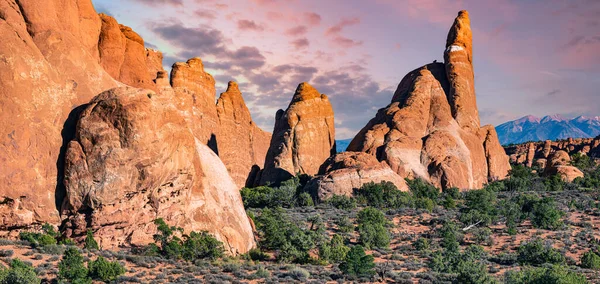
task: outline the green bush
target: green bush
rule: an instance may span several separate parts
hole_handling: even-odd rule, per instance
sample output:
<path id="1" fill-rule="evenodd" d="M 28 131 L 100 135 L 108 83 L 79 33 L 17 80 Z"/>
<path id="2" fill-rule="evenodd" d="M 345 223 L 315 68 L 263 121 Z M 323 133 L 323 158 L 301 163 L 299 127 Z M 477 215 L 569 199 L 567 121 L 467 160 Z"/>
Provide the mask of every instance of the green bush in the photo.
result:
<path id="1" fill-rule="evenodd" d="M 301 191 L 306 181 L 306 175 L 299 175 L 281 183 L 278 187 L 260 186 L 252 188 L 244 188 L 240 191 L 245 208 L 270 208 L 279 207 L 292 208 L 298 206 L 310 206 L 314 205 L 312 198 L 307 192 Z"/>
<path id="2" fill-rule="evenodd" d="M 551 230 L 555 230 L 561 227 L 563 223 L 561 219 L 564 213 L 558 209 L 553 199 L 551 198 L 543 198 L 543 199 L 535 203 L 533 207 L 532 213 L 532 217 L 531 221 L 533 226 L 537 228 L 547 229 Z"/>
<path id="3" fill-rule="evenodd" d="M 256 218 L 256 227 L 259 234 L 261 248 L 276 251 L 278 261 L 288 262 L 305 263 L 311 260 L 309 251 L 317 246 L 319 235 L 323 234 L 321 226 L 317 225 L 317 221 L 313 221 L 313 230 L 301 228 L 295 223 L 289 220 L 281 208 L 265 209 Z"/>
<path id="4" fill-rule="evenodd" d="M 183 258 L 189 261 L 194 261 L 198 259 L 202 259 L 206 258 L 215 259 L 222 257 L 224 253 L 224 247 L 222 243 L 214 237 L 205 231 L 200 232 L 200 233 L 192 231 L 189 235 L 184 237 L 185 241 L 183 243 Z"/>
<path id="5" fill-rule="evenodd" d="M 387 228 L 388 222 L 384 214 L 375 208 L 371 207 L 367 207 L 359 212 L 357 218 L 359 237 L 359 242 L 367 248 L 384 248 L 390 245 L 390 236 Z"/>
<path id="6" fill-rule="evenodd" d="M 406 179 L 409 188 L 415 198 L 428 198 L 434 201 L 437 200 L 440 192 L 436 187 L 419 178 L 414 179 Z"/>
<path id="7" fill-rule="evenodd" d="M 332 263 L 337 263 L 344 260 L 346 256 L 350 249 L 350 248 L 345 245 L 343 239 L 340 235 L 334 234 L 329 242 L 324 244 L 320 246 L 319 251 L 319 259 Z"/>
<path id="8" fill-rule="evenodd" d="M 41 279 L 38 278 L 33 267 L 24 263 L 18 259 L 13 259 L 10 264 L 8 269 L 4 268 L 0 269 L 0 284 L 36 284 L 41 283 Z"/>
<path id="9" fill-rule="evenodd" d="M 246 258 L 255 261 L 264 261 L 268 259 L 269 259 L 269 255 L 268 255 L 259 249 L 257 248 L 251 248 L 246 255 Z"/>
<path id="10" fill-rule="evenodd" d="M 429 250 L 430 246 L 430 242 L 429 239 L 421 237 L 420 236 L 413 244 L 413 246 L 416 250 L 421 251 L 425 251 Z"/>
<path id="11" fill-rule="evenodd" d="M 126 271 L 124 267 L 117 261 L 112 262 L 108 261 L 102 256 L 99 255 L 97 259 L 88 263 L 89 276 L 93 279 L 102 281 L 107 282 L 114 280 L 119 276 L 124 274 Z"/>
<path id="12" fill-rule="evenodd" d="M 435 206 L 435 202 L 431 199 L 427 198 L 416 198 L 414 202 L 415 206 L 415 208 L 419 209 L 423 209 L 429 212 L 432 212 Z"/>
<path id="13" fill-rule="evenodd" d="M 98 250 L 99 249 L 99 245 L 98 244 L 94 238 L 92 230 L 88 229 L 86 233 L 86 236 L 84 244 L 84 248 L 87 249 L 91 250 L 92 249 Z"/>
<path id="14" fill-rule="evenodd" d="M 370 182 L 362 185 L 362 187 L 354 193 L 360 199 L 364 200 L 367 205 L 379 208 L 403 208 L 412 206 L 412 197 L 408 193 L 400 191 L 392 182 L 384 181 L 378 183 Z"/>
<path id="15" fill-rule="evenodd" d="M 487 271 L 487 267 L 482 263 L 478 262 L 464 261 L 459 264 L 457 268 L 457 272 L 456 283 L 465 284 L 489 284 L 498 283 Z"/>
<path id="16" fill-rule="evenodd" d="M 585 171 L 593 167 L 594 165 L 594 161 L 588 156 L 584 154 L 579 153 L 575 153 L 577 154 L 572 155 L 570 164 L 580 169 L 580 170 Z"/>
<path id="17" fill-rule="evenodd" d="M 164 256 L 171 259 L 178 259 L 182 258 L 189 261 L 206 258 L 215 259 L 221 257 L 224 251 L 223 244 L 207 232 L 196 232 L 192 231 L 189 235 L 183 235 L 184 240 L 174 235 L 176 232 L 183 233 L 183 229 L 175 226 L 170 226 L 166 224 L 162 218 L 154 220 L 157 227 L 158 233 L 153 236 L 155 242 L 159 243 L 160 247 L 156 246 L 147 246 L 144 253 L 146 255 L 154 255 L 157 251 Z"/>
<path id="18" fill-rule="evenodd" d="M 545 263 L 556 264 L 561 264 L 565 262 L 565 257 L 559 252 L 555 249 L 550 246 L 544 244 L 541 239 L 534 239 L 519 246 L 517 259 L 519 263 L 523 264 L 536 265 L 540 265 Z"/>
<path id="19" fill-rule="evenodd" d="M 584 253 L 581 258 L 581 267 L 589 269 L 596 269 L 596 270 L 600 269 L 600 256 L 592 251 L 587 251 L 589 252 Z"/>
<path id="20" fill-rule="evenodd" d="M 551 267 L 537 268 L 526 268 L 519 271 L 509 271 L 505 273 L 504 279 L 504 283 L 509 284 L 585 284 L 589 283 L 586 279 L 585 275 L 569 271 L 565 266 L 555 265 Z"/>
<path id="21" fill-rule="evenodd" d="M 370 276 L 375 274 L 374 267 L 375 269 L 374 257 L 371 255 L 366 255 L 364 250 L 362 246 L 358 245 L 353 246 L 347 254 L 344 262 L 339 265 L 340 270 L 346 275 L 357 276 Z"/>
<path id="22" fill-rule="evenodd" d="M 327 202 L 325 203 L 329 204 L 338 209 L 347 210 L 351 210 L 355 208 L 356 208 L 356 201 L 354 198 L 343 195 L 334 195 L 325 201 Z"/>
<path id="23" fill-rule="evenodd" d="M 32 232 L 20 232 L 19 237 L 22 240 L 27 241 L 34 247 L 41 247 L 43 246 L 57 244 L 57 238 L 59 237 L 59 233 L 53 229 L 55 228 L 48 223 L 42 224 L 42 233 Z"/>
<path id="24" fill-rule="evenodd" d="M 91 280 L 88 276 L 88 270 L 84 264 L 83 257 L 80 253 L 78 249 L 74 247 L 69 247 L 65 252 L 58 266 L 59 270 L 58 275 L 59 279 L 68 281 L 72 283 L 91 283 Z"/>

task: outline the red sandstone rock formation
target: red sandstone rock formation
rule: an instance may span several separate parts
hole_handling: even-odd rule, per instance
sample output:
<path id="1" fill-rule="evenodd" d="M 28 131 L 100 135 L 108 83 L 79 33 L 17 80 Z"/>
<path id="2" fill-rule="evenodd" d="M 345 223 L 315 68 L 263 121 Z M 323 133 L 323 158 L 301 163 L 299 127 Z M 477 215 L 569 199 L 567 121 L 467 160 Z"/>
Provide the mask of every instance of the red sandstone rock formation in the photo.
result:
<path id="1" fill-rule="evenodd" d="M 254 245 L 252 231 L 243 208 L 238 188 L 233 182 L 219 158 L 193 136 L 186 122 L 170 102 L 170 98 L 144 89 L 126 88 L 116 88 L 103 93 L 92 100 L 83 111 L 77 124 L 76 139 L 69 143 L 66 154 L 65 183 L 67 196 L 62 207 L 63 215 L 67 216 L 67 236 L 72 237 L 83 237 L 88 228 L 94 229 L 103 248 L 126 244 L 142 244 L 150 242 L 155 231 L 153 220 L 162 217 L 170 224 L 177 225 L 189 230 L 200 229 L 210 231 L 230 248 L 232 253 L 245 252 Z"/>
<path id="2" fill-rule="evenodd" d="M 541 168 L 545 167 L 548 158 L 554 153 L 558 151 L 566 151 L 570 156 L 577 153 L 587 155 L 592 158 L 596 159 L 600 158 L 600 137 L 590 138 L 568 139 L 556 141 L 546 140 L 547 141 L 533 142 L 509 146 L 505 148 L 506 153 L 509 155 L 511 162 L 530 166 L 530 161 L 535 159 L 535 163 L 539 165 L 543 165 Z"/>
<path id="3" fill-rule="evenodd" d="M 559 174 L 563 180 L 569 182 L 573 181 L 576 177 L 582 177 L 585 175 L 579 169 L 573 166 L 570 166 L 570 162 L 571 160 L 569 155 L 566 151 L 560 150 L 553 153 L 549 158 L 544 171 L 544 175 L 552 175 Z"/>
<path id="4" fill-rule="evenodd" d="M 332 107 L 327 96 L 320 93 L 307 83 L 301 83 L 297 88 L 293 97 L 286 111 L 281 110 L 277 112 L 274 130 L 263 171 L 260 178 L 260 184 L 278 183 L 288 179 L 298 173 L 303 174 L 314 175 L 318 173 L 320 165 L 335 151 L 335 141 L 334 116 Z"/>
<path id="5" fill-rule="evenodd" d="M 388 181 L 394 183 L 399 190 L 407 191 L 408 187 L 404 179 L 397 174 L 384 162 L 380 162 L 373 156 L 363 152 L 343 152 L 332 156 L 325 161 L 321 166 L 317 177 L 310 181 L 306 188 L 310 191 L 318 194 L 319 199 L 324 200 L 334 195 L 343 195 L 352 196 L 354 189 L 358 189 L 364 184 L 370 182 L 377 182 Z"/>
<path id="6" fill-rule="evenodd" d="M 218 152 L 217 146 L 219 123 L 215 101 L 214 80 L 203 69 L 199 58 L 174 65 L 170 80 L 162 67 L 162 53 L 144 48 L 143 39 L 129 28 L 120 25 L 109 16 L 96 14 L 90 0 L 0 0 L 0 87 L 0 132 L 5 133 L 0 140 L 0 197 L 4 201 L 0 206 L 0 231 L 26 227 L 47 222 L 57 225 L 63 220 L 68 224 L 66 233 L 75 237 L 81 236 L 87 227 L 93 228 L 105 247 L 121 244 L 144 242 L 151 236 L 151 220 L 162 216 L 169 222 L 194 230 L 208 230 L 229 245 L 230 252 L 245 252 L 255 243 L 235 184 L 217 156 L 204 145 L 211 143 L 213 151 Z M 139 89 L 118 89 L 106 92 L 92 101 L 95 110 L 84 104 L 101 92 L 124 85 L 154 89 L 160 93 Z M 251 144 L 256 157 L 266 152 L 265 133 Z M 232 160 L 228 166 L 250 173 L 251 165 L 236 166 L 237 160 Z M 239 137 L 227 136 L 222 139 L 246 140 Z M 234 108 L 244 108 L 239 103 Z M 230 113 L 241 113 L 236 109 Z"/>
<path id="7" fill-rule="evenodd" d="M 228 85 L 227 91 L 221 94 L 217 102 L 217 112 L 219 123 L 220 134 L 218 137 L 218 149 L 220 158 L 227 167 L 238 187 L 243 188 L 247 183 L 252 184 L 255 180 L 248 180 L 253 166 L 258 167 L 264 165 L 271 135 L 258 127 L 253 121 L 236 82 L 231 81 Z"/>
<path id="8" fill-rule="evenodd" d="M 472 50 L 470 23 L 467 11 L 461 11 L 449 32 L 445 53 L 445 63 L 434 63 L 426 65 L 411 72 L 402 79 L 393 97 L 390 105 L 380 111 L 357 135 L 348 147 L 348 151 L 360 151 L 376 156 L 378 160 L 387 162 L 391 168 L 402 177 L 413 178 L 422 178 L 441 188 L 457 187 L 463 189 L 480 188 L 490 180 L 502 179 L 506 176 L 510 168 L 507 157 L 501 147 L 493 127 L 487 126 L 480 128 L 473 81 Z"/>

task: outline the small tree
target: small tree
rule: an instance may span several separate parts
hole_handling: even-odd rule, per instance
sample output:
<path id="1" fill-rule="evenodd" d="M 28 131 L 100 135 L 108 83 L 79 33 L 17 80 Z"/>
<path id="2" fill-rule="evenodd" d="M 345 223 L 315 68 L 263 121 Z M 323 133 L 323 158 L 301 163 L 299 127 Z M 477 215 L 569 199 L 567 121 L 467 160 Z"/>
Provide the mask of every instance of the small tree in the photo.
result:
<path id="1" fill-rule="evenodd" d="M 520 264 L 540 265 L 545 263 L 556 264 L 561 264 L 565 262 L 565 257 L 559 252 L 555 249 L 548 245 L 545 245 L 541 239 L 535 239 L 519 246 L 518 251 L 518 260 Z"/>
<path id="2" fill-rule="evenodd" d="M 364 250 L 362 246 L 356 245 L 351 248 L 346 257 L 344 262 L 339 265 L 340 270 L 345 274 L 353 276 L 370 276 L 375 274 L 374 267 L 375 267 L 374 258 L 372 255 L 366 255 Z"/>
<path id="3" fill-rule="evenodd" d="M 193 261 L 197 259 L 201 259 L 206 258 L 215 259 L 223 256 L 224 251 L 224 247 L 222 243 L 206 231 L 203 231 L 199 233 L 195 232 L 191 232 L 189 236 L 186 236 L 183 245 L 183 256 L 185 260 Z"/>
<path id="4" fill-rule="evenodd" d="M 13 259 L 10 264 L 10 268 L 0 270 L 0 283 L 13 284 L 37 284 L 41 283 L 41 279 L 38 278 L 33 267 L 25 263 L 18 259 Z"/>
<path id="5" fill-rule="evenodd" d="M 581 267 L 589 269 L 600 269 L 600 256 L 593 252 L 593 251 L 589 251 L 585 253 L 584 253 L 582 257 L 581 258 Z"/>
<path id="6" fill-rule="evenodd" d="M 84 248 L 90 250 L 95 249 L 93 250 L 97 250 L 99 249 L 99 245 L 98 244 L 94 238 L 93 233 L 91 229 L 88 229 L 86 233 L 86 236 L 84 244 Z"/>
<path id="7" fill-rule="evenodd" d="M 93 279 L 102 281 L 107 282 L 114 280 L 119 276 L 125 274 L 125 268 L 117 261 L 112 262 L 108 261 L 102 256 L 98 256 L 96 260 L 89 262 L 88 266 L 89 270 L 89 274 Z"/>
<path id="8" fill-rule="evenodd" d="M 60 280 L 66 280 L 72 283 L 91 283 L 91 280 L 88 276 L 88 270 L 84 264 L 83 257 L 80 253 L 78 249 L 74 247 L 69 247 L 65 252 L 62 259 L 58 265 L 59 269 L 58 275 Z"/>
<path id="9" fill-rule="evenodd" d="M 390 242 L 390 236 L 386 227 L 388 222 L 384 214 L 380 211 L 371 207 L 367 207 L 359 212 L 357 217 L 359 236 L 359 240 L 365 247 L 370 248 L 375 247 L 380 248 L 384 248 L 388 246 Z"/>
<path id="10" fill-rule="evenodd" d="M 558 209 L 553 199 L 551 198 L 544 198 L 533 205 L 532 216 L 532 225 L 538 228 L 553 230 L 560 228 L 564 224 L 561 220 L 564 213 Z"/>
<path id="11" fill-rule="evenodd" d="M 458 265 L 456 283 L 467 284 L 491 284 L 498 282 L 491 276 L 489 274 L 486 267 L 483 263 L 477 262 L 466 261 L 462 262 Z"/>

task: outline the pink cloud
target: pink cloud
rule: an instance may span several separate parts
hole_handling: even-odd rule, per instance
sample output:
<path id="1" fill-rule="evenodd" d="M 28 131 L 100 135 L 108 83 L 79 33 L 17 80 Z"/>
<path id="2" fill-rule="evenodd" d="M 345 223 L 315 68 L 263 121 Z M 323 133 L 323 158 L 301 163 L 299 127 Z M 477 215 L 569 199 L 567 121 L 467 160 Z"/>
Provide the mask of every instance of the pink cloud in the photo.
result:
<path id="1" fill-rule="evenodd" d="M 306 34 L 308 30 L 306 26 L 297 26 L 286 30 L 285 34 L 292 36 L 298 36 Z"/>
<path id="2" fill-rule="evenodd" d="M 304 13 L 304 18 L 306 22 L 310 25 L 314 26 L 318 26 L 321 22 L 321 17 L 319 14 L 312 12 L 306 12 L 308 13 Z"/>
<path id="3" fill-rule="evenodd" d="M 237 23 L 238 29 L 243 30 L 262 31 L 264 30 L 264 27 L 251 20 L 239 20 Z"/>
<path id="4" fill-rule="evenodd" d="M 334 35 L 338 34 L 346 27 L 358 24 L 360 23 L 360 19 L 358 17 L 355 17 L 351 18 L 345 18 L 343 19 L 337 24 L 328 28 L 325 33 L 327 35 Z"/>
<path id="5" fill-rule="evenodd" d="M 303 49 L 309 47 L 309 40 L 306 38 L 301 38 L 293 41 L 290 43 L 297 49 Z"/>

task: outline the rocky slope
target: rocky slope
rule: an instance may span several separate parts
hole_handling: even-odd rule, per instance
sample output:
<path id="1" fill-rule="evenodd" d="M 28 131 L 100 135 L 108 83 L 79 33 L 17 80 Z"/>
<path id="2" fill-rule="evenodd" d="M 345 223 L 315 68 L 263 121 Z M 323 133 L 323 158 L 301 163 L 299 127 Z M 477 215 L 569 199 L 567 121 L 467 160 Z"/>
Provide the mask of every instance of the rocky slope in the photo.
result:
<path id="1" fill-rule="evenodd" d="M 272 138 L 260 179 L 260 184 L 276 184 L 290 178 L 298 173 L 303 174 L 314 175 L 318 173 L 320 165 L 330 156 L 335 153 L 335 141 L 334 116 L 331 104 L 327 96 L 320 93 L 307 83 L 301 83 L 297 88 L 287 110 L 278 110 Z"/>
<path id="2" fill-rule="evenodd" d="M 581 116 L 571 119 L 567 119 L 559 115 L 546 116 L 542 118 L 529 115 L 516 120 L 507 122 L 497 126 L 496 128 L 502 145 L 515 144 L 533 141 L 537 141 L 554 140 L 572 138 L 592 138 L 600 135 L 600 117 L 587 117 Z"/>
<path id="3" fill-rule="evenodd" d="M 162 67 L 162 53 L 144 48 L 143 39 L 128 27 L 120 25 L 110 16 L 96 14 L 90 0 L 60 0 L 44 1 L 22 0 L 0 0 L 0 86 L 0 104 L 3 110 L 0 114 L 0 169 L 0 197 L 3 201 L 0 207 L 0 230 L 5 234 L 16 234 L 18 229 L 31 227 L 46 222 L 57 225 L 63 222 L 63 232 L 77 239 L 87 227 L 93 229 L 105 247 L 142 242 L 151 239 L 152 232 L 147 226 L 154 218 L 164 216 L 168 221 L 192 230 L 207 230 L 223 241 L 232 253 L 244 252 L 254 245 L 251 228 L 237 190 L 246 181 L 239 175 L 247 175 L 255 162 L 260 164 L 261 158 L 245 161 L 230 159 L 224 166 L 214 153 L 220 153 L 219 141 L 234 140 L 249 147 L 245 153 L 259 157 L 264 153 L 270 136 L 254 126 L 249 116 L 236 116 L 248 110 L 238 98 L 220 116 L 218 109 L 226 109 L 225 97 L 220 108 L 215 103 L 214 79 L 203 68 L 202 61 L 197 58 L 173 66 L 170 79 Z M 245 133 L 231 131 L 230 118 L 233 114 L 235 123 L 246 125 L 258 134 L 250 137 Z M 235 184 L 226 169 L 230 170 L 239 184 Z M 227 135 L 220 137 L 221 129 L 226 129 Z M 112 89 L 128 85 L 136 88 Z M 225 141 L 222 149 L 228 149 Z"/>
<path id="4" fill-rule="evenodd" d="M 431 63 L 412 71 L 402 79 L 389 105 L 378 111 L 377 115 L 357 134 L 348 147 L 347 151 L 365 152 L 374 156 L 380 161 L 385 161 L 400 177 L 413 178 L 420 177 L 442 188 L 457 187 L 461 189 L 469 189 L 480 188 L 490 180 L 501 179 L 506 176 L 510 168 L 508 158 L 502 150 L 494 128 L 490 126 L 480 127 L 474 87 L 474 77 L 472 61 L 472 38 L 468 13 L 461 10 L 449 32 L 444 55 L 445 63 Z"/>

